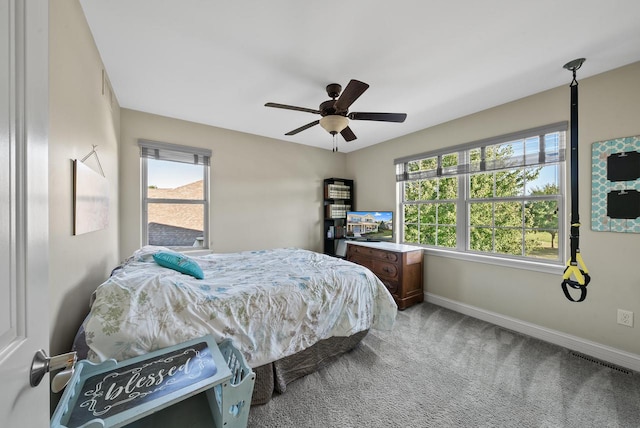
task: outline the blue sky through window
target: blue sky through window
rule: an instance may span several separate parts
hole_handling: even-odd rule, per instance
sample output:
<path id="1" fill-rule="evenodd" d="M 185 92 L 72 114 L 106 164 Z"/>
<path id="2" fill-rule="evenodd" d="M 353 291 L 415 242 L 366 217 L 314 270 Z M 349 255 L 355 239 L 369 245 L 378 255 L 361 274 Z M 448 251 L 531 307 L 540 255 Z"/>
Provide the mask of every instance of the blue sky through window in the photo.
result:
<path id="1" fill-rule="evenodd" d="M 203 166 L 171 161 L 164 161 L 152 159 L 148 159 L 148 185 L 160 188 L 175 188 L 198 181 L 203 179 Z"/>

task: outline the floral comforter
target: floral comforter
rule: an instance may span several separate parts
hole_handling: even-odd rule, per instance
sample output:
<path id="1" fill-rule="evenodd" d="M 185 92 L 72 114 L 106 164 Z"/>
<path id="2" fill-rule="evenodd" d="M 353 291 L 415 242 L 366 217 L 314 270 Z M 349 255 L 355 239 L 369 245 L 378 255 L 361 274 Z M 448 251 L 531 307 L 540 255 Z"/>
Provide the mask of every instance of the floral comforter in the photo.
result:
<path id="1" fill-rule="evenodd" d="M 156 252 L 167 248 L 147 246 L 137 251 L 95 291 L 91 311 L 84 325 L 90 360 L 97 362 L 111 358 L 122 360 L 208 334 L 213 335 L 217 342 L 230 338 L 238 349 L 242 351 L 251 367 L 257 367 L 293 354 L 331 336 L 348 336 L 369 328 L 392 329 L 396 314 L 396 304 L 380 280 L 369 270 L 353 263 L 310 251 L 297 249 L 280 249 L 223 254 L 210 254 L 193 258 L 201 267 L 205 276 L 203 281 L 160 266 L 151 257 Z"/>

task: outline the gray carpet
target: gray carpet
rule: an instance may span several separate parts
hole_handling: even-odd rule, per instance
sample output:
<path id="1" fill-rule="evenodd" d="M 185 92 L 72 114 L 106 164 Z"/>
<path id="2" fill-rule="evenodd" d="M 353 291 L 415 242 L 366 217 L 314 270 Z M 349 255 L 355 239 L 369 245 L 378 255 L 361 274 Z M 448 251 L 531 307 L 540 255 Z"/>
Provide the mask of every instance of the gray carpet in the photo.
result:
<path id="1" fill-rule="evenodd" d="M 608 367 L 581 358 L 564 349 L 425 302 L 398 313 L 397 322 L 392 332 L 371 331 L 358 347 L 324 369 L 290 384 L 285 394 L 274 397 L 267 405 L 252 407 L 248 427 L 404 427 L 640 427 L 640 374 Z M 180 427 L 206 427 L 206 401 L 197 397 L 168 410 L 179 413 L 175 415 Z M 172 426 L 169 415 L 158 419 L 166 423 L 158 426 Z"/>

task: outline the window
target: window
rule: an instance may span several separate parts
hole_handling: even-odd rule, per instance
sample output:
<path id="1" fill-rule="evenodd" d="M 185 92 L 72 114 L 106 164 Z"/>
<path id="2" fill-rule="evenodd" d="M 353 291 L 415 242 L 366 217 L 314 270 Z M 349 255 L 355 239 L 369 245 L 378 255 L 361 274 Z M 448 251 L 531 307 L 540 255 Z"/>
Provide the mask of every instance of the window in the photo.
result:
<path id="1" fill-rule="evenodd" d="M 566 121 L 538 128 L 395 160 L 400 204 L 401 242 L 471 254 L 478 254 L 559 264 L 564 256 L 563 240 L 559 239 L 563 228 L 558 219 L 563 219 L 564 205 L 564 187 L 563 182 Z"/>
<path id="2" fill-rule="evenodd" d="M 191 247 L 208 248 L 209 189 L 209 167 L 211 151 L 206 149 L 188 147 L 139 139 L 138 143 L 141 149 L 142 193 L 142 238 L 145 245 L 157 245 L 177 249 Z"/>

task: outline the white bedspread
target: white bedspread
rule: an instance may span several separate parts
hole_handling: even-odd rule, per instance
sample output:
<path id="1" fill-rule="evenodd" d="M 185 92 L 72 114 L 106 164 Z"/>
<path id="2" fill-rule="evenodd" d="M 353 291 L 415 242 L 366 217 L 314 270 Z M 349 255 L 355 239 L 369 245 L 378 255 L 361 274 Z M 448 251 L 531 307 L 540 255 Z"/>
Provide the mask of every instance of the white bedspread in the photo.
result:
<path id="1" fill-rule="evenodd" d="M 211 333 L 218 343 L 227 337 L 242 351 L 251 367 L 256 367 L 296 353 L 323 339 L 335 336 L 348 336 L 369 328 L 392 329 L 396 314 L 396 304 L 380 280 L 366 268 L 343 260 L 301 249 L 279 249 L 193 257 L 202 268 L 206 278 L 200 280 L 157 265 L 151 255 L 165 248 L 148 246 L 139 250 L 105 282 L 97 288 L 91 312 L 85 324 L 86 340 L 90 348 L 89 359 L 97 362 L 112 358 L 122 360 Z"/>

